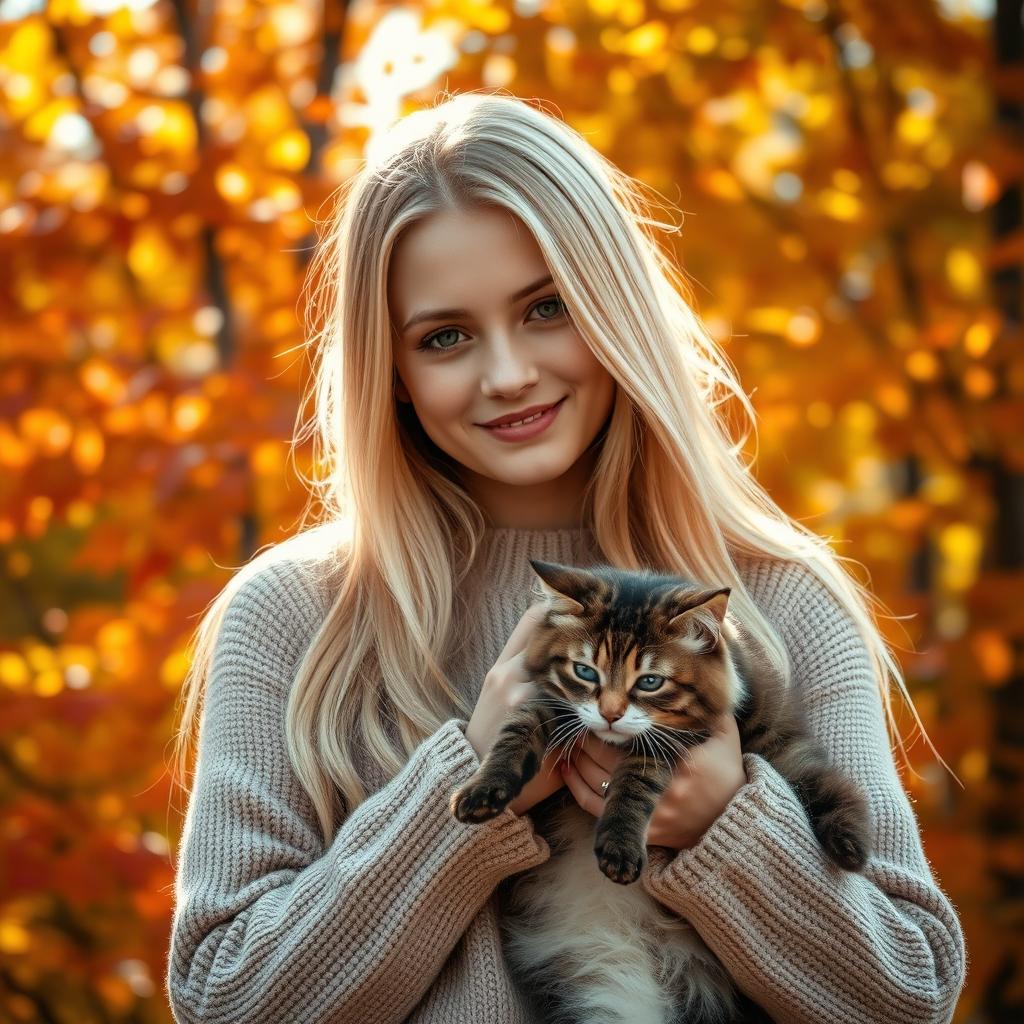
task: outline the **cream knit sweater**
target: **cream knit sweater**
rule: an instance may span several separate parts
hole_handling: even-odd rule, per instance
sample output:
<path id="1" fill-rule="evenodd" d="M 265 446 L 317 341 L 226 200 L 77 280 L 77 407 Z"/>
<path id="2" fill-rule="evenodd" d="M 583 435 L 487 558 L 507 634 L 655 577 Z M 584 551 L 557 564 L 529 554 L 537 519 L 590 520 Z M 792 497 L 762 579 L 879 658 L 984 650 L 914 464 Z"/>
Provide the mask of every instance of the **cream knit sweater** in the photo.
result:
<path id="1" fill-rule="evenodd" d="M 529 818 L 508 810 L 484 825 L 461 824 L 448 812 L 448 795 L 480 765 L 464 734 L 467 721 L 453 716 L 423 742 L 391 781 L 364 770 L 372 796 L 348 816 L 325 848 L 309 801 L 292 772 L 285 745 L 284 710 L 295 666 L 325 614 L 328 600 L 298 560 L 268 567 L 243 586 L 230 605 L 216 648 L 202 724 L 196 774 L 178 856 L 176 899 L 166 986 L 176 1020 L 190 1024 L 400 1024 L 529 1024 L 501 953 L 495 889 L 503 879 L 546 861 L 551 851 Z M 744 581 L 785 642 L 815 730 L 837 762 L 860 782 L 869 797 L 875 825 L 875 853 L 864 874 L 845 873 L 829 866 L 789 785 L 761 757 L 744 754 L 748 781 L 694 848 L 676 853 L 654 846 L 640 883 L 661 903 L 692 923 L 744 992 L 781 1024 L 936 1024 L 950 1020 L 963 981 L 966 953 L 956 913 L 928 870 L 913 813 L 895 768 L 865 646 L 832 597 L 803 569 L 762 560 L 737 563 Z M 488 529 L 471 588 L 476 627 L 449 666 L 452 680 L 476 701 L 483 679 L 530 600 L 531 558 L 584 565 L 600 559 L 590 531 Z"/>

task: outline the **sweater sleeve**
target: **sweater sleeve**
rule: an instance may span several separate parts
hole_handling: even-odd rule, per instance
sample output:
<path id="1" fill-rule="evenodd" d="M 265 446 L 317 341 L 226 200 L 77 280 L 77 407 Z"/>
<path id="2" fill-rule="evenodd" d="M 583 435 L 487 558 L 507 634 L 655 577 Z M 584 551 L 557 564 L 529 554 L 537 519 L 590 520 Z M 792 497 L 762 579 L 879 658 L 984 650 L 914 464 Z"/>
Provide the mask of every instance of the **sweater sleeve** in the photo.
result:
<path id="1" fill-rule="evenodd" d="M 231 602 L 217 639 L 203 714 L 195 776 L 179 850 L 167 989 L 175 1020 L 189 1024 L 399 1022 L 405 1019 L 431 986 L 454 947 L 501 879 L 546 861 L 551 851 L 528 817 L 508 811 L 483 824 L 461 824 L 448 810 L 449 793 L 479 767 L 479 759 L 464 735 L 465 720 L 449 719 L 415 749 L 402 771 L 346 817 L 330 843 L 325 845 L 311 802 L 293 772 L 286 748 L 284 724 L 289 683 L 323 615 L 312 596 L 280 567 L 272 565 L 244 583 Z"/>
<path id="2" fill-rule="evenodd" d="M 897 775 L 867 647 L 851 618 L 809 569 L 792 566 L 776 585 L 772 604 L 783 609 L 776 624 L 793 660 L 793 684 L 801 688 L 812 728 L 837 764 L 858 782 L 870 801 L 874 852 L 863 874 L 844 872 L 826 860 L 790 785 L 761 756 L 743 754 L 748 781 L 695 846 L 675 853 L 655 846 L 641 882 L 654 898 L 692 924 L 741 989 L 780 1022 L 806 1024 L 840 1020 L 848 1024 L 943 1024 L 951 1019 L 965 975 L 965 948 L 961 928 L 953 906 L 935 882 L 923 852 L 915 816 Z"/>

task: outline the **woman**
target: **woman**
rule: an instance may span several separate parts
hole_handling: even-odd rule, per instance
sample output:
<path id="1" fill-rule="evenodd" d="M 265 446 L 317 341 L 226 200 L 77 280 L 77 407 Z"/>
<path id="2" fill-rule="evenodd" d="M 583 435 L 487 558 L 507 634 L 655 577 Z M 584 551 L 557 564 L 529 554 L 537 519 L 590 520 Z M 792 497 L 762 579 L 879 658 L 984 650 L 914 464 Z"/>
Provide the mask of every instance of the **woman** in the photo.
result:
<path id="1" fill-rule="evenodd" d="M 658 246 L 640 189 L 556 117 L 514 97 L 469 93 L 401 119 L 343 191 L 317 257 L 315 415 L 296 435 L 313 434 L 326 477 L 315 485 L 326 512 L 322 523 L 250 562 L 215 601 L 199 629 L 179 737 L 182 760 L 202 709 L 197 761 L 181 848 L 167 989 L 179 1021 L 518 1022 L 526 1015 L 502 954 L 497 893 L 500 883 L 547 860 L 552 851 L 533 827 L 529 809 L 567 782 L 579 805 L 597 816 L 616 752 L 590 737 L 562 780 L 553 751 L 514 804 L 486 824 L 463 825 L 448 811 L 449 794 L 474 773 L 508 710 L 534 690 L 521 665 L 532 624 L 530 557 L 571 564 L 646 565 L 731 587 L 730 608 L 802 694 L 812 727 L 837 762 L 871 798 L 874 854 L 864 873 L 838 872 L 826 863 L 794 794 L 765 760 L 741 752 L 732 719 L 678 771 L 650 821 L 650 860 L 639 882 L 667 909 L 692 923 L 749 1002 L 744 1020 L 770 1018 L 788 1024 L 949 1021 L 964 977 L 965 955 L 958 917 L 931 874 L 888 745 L 889 677 L 903 681 L 868 609 L 871 599 L 825 542 L 785 515 L 753 479 L 721 408 L 731 397 L 753 422 L 753 411 L 725 359 L 683 297 L 683 278 Z M 503 430 L 493 422 L 537 413 L 531 423 Z"/>

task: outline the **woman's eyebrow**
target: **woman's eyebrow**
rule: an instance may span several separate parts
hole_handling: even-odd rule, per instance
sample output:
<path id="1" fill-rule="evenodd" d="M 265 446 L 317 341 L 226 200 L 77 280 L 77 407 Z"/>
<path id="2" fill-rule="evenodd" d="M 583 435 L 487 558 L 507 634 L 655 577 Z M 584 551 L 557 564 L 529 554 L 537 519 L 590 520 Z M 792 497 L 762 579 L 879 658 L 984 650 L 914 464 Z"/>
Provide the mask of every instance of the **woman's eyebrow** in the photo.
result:
<path id="1" fill-rule="evenodd" d="M 445 308 L 422 311 L 411 316 L 402 327 L 403 334 L 416 324 L 423 322 L 471 315 L 469 310 L 461 308 Z M 548 274 L 543 277 L 524 287 L 509 297 L 507 301 L 510 306 L 545 285 L 551 284 L 553 280 L 552 275 Z"/>

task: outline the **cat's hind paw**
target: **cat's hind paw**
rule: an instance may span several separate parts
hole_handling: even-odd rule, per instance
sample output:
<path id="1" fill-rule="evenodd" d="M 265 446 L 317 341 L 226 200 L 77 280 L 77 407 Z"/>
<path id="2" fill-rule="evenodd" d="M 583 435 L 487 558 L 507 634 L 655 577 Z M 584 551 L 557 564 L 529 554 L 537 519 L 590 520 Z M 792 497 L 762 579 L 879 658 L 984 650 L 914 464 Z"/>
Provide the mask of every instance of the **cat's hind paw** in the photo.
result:
<path id="1" fill-rule="evenodd" d="M 871 851 L 869 842 L 870 830 L 866 803 L 856 793 L 852 793 L 847 799 L 814 822 L 814 830 L 823 849 L 829 859 L 843 869 L 855 872 L 861 871 L 867 863 Z"/>
<path id="2" fill-rule="evenodd" d="M 829 830 L 819 837 L 825 852 L 832 861 L 840 867 L 853 872 L 861 871 L 867 863 L 870 850 L 861 834 L 836 827 Z"/>
<path id="3" fill-rule="evenodd" d="M 868 804 L 860 789 L 847 777 L 832 772 L 824 777 L 819 792 L 812 801 L 811 821 L 813 830 L 827 857 L 839 867 L 852 872 L 860 872 L 866 865 L 871 852 L 871 822 Z"/>
<path id="4" fill-rule="evenodd" d="M 619 884 L 631 884 L 639 878 L 647 860 L 645 847 L 619 841 L 611 838 L 597 840 L 594 847 L 600 869 L 609 879 Z"/>
<path id="5" fill-rule="evenodd" d="M 449 802 L 449 809 L 456 818 L 465 823 L 479 823 L 492 819 L 501 813 L 515 796 L 507 786 L 483 783 L 479 784 L 469 783 L 453 792 Z"/>

